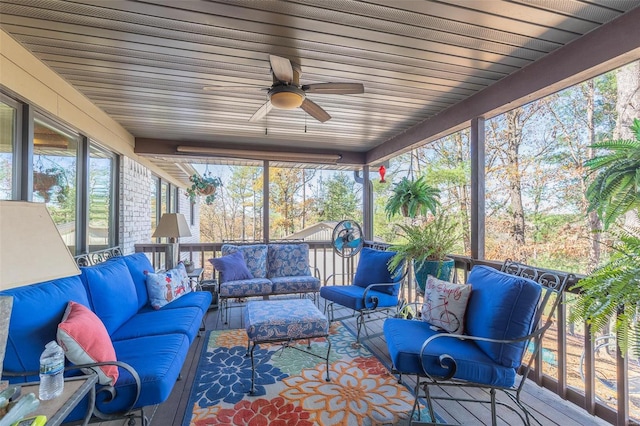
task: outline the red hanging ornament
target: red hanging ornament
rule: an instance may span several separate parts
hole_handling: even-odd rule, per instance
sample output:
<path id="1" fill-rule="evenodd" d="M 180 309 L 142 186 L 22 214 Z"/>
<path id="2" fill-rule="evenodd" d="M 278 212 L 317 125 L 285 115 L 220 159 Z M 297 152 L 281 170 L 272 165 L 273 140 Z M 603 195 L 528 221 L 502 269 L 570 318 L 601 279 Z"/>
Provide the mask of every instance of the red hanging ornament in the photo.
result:
<path id="1" fill-rule="evenodd" d="M 386 183 L 385 177 L 384 179 L 386 173 L 386 169 L 384 165 L 381 165 L 379 168 L 380 179 L 380 183 Z"/>

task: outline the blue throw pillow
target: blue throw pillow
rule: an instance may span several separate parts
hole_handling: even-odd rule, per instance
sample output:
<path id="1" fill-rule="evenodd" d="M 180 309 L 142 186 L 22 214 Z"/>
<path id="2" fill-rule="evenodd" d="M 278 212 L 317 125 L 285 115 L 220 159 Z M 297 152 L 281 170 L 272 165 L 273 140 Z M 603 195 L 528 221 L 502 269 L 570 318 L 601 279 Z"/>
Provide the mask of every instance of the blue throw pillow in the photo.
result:
<path id="1" fill-rule="evenodd" d="M 246 266 L 253 278 L 267 278 L 267 259 L 268 249 L 266 244 L 246 245 L 237 245 L 222 244 L 221 251 L 223 256 L 239 251 L 243 254 Z"/>
<path id="2" fill-rule="evenodd" d="M 374 290 L 384 292 L 393 295 L 398 295 L 400 285 L 399 282 L 403 274 L 397 273 L 392 276 L 388 269 L 388 262 L 396 253 L 392 251 L 381 251 L 365 247 L 361 251 L 356 273 L 353 281 L 353 285 L 364 287 L 377 283 L 399 283 L 393 286 L 386 286 L 374 287 Z"/>
<path id="3" fill-rule="evenodd" d="M 217 258 L 208 259 L 213 265 L 215 269 L 221 273 L 221 282 L 225 282 L 232 281 L 250 279 L 255 278 L 248 269 L 242 252 L 237 250 L 236 252 Z"/>

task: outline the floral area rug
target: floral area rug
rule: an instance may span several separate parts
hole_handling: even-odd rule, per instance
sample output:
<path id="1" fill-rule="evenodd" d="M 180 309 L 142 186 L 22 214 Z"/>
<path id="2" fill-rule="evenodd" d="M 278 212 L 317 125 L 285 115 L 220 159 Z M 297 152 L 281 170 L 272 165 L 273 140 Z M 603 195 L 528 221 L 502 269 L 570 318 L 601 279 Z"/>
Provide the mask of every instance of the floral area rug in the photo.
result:
<path id="1" fill-rule="evenodd" d="M 254 352 L 256 363 L 256 392 L 252 395 L 247 394 L 251 386 L 251 359 L 247 356 L 247 337 L 244 329 L 209 332 L 199 363 L 182 426 L 231 425 L 396 425 L 409 424 L 409 417 L 414 401 L 413 394 L 393 376 L 383 364 L 363 345 L 358 350 L 351 347 L 355 339 L 354 334 L 341 323 L 335 322 L 330 328 L 331 350 L 329 358 L 330 382 L 326 381 L 326 361 L 291 348 L 282 349 L 282 345 L 259 345 Z M 314 339 L 311 343 L 311 351 L 326 358 L 327 339 Z M 422 420 L 429 419 L 428 411 L 422 410 Z M 306 340 L 297 343 L 306 350 Z"/>

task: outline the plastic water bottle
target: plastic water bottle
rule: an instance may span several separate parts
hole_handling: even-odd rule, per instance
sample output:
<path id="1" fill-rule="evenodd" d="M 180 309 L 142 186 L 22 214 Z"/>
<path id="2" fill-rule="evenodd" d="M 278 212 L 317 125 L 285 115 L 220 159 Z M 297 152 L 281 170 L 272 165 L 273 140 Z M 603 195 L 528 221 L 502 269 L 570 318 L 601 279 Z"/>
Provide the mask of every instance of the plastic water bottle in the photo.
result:
<path id="1" fill-rule="evenodd" d="M 63 375 L 65 358 L 63 349 L 54 341 L 50 341 L 46 346 L 40 357 L 40 371 L 39 400 L 46 400 L 54 399 L 62 394 L 64 385 L 64 379 Z"/>

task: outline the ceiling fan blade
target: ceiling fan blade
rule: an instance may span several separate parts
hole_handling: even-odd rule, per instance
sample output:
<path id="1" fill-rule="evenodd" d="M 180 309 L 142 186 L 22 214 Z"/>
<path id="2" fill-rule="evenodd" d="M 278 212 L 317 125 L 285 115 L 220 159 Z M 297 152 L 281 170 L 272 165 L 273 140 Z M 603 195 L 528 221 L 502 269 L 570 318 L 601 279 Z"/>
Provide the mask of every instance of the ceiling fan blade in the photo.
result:
<path id="1" fill-rule="evenodd" d="M 258 121 L 263 118 L 270 112 L 273 107 L 270 101 L 268 101 L 260 107 L 252 116 L 249 120 L 250 122 L 254 122 Z"/>
<path id="2" fill-rule="evenodd" d="M 293 80 L 293 69 L 290 60 L 274 55 L 270 55 L 269 57 L 272 71 L 275 76 L 277 80 L 287 83 L 291 83 Z"/>
<path id="3" fill-rule="evenodd" d="M 359 94 L 364 93 L 364 88 L 363 84 L 359 83 L 318 83 L 316 84 L 302 85 L 302 90 L 307 93 L 328 94 Z"/>
<path id="4" fill-rule="evenodd" d="M 312 101 L 306 98 L 301 105 L 300 108 L 317 120 L 321 122 L 327 122 L 331 117 L 327 112 L 318 105 Z"/>

